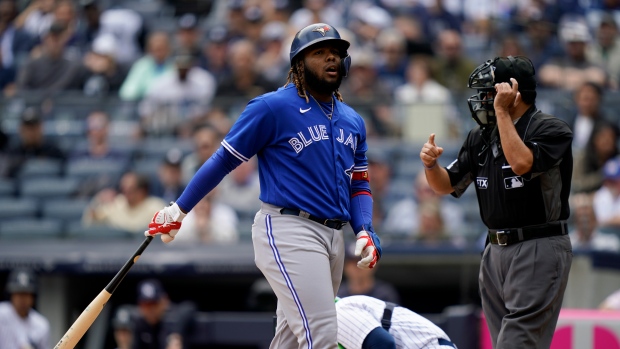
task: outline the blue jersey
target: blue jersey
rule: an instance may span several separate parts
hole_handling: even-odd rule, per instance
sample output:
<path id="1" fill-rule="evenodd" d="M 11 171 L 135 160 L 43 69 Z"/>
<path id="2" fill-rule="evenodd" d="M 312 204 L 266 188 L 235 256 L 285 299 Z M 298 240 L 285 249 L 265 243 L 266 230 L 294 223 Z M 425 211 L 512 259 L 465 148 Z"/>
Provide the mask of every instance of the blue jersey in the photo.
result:
<path id="1" fill-rule="evenodd" d="M 312 97 L 308 104 L 305 99 L 299 96 L 296 88 L 292 83 L 273 92 L 262 95 L 250 101 L 223 141 L 222 146 L 240 161 L 248 161 L 254 154 L 258 156 L 261 193 L 260 200 L 273 205 L 304 210 L 315 216 L 331 219 L 351 220 L 350 203 L 352 195 L 359 191 L 370 193 L 368 180 L 354 180 L 361 174 L 367 177 L 366 133 L 363 119 L 351 107 L 335 99 L 333 115 L 331 121 Z"/>

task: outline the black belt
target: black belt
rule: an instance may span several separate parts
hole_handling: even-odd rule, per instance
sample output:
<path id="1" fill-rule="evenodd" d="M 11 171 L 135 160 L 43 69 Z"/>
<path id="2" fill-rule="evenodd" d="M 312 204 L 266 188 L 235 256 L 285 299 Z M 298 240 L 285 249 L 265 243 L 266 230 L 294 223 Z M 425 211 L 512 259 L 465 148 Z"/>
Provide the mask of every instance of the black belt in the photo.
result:
<path id="1" fill-rule="evenodd" d="M 394 308 L 398 306 L 396 303 L 390 302 L 385 301 L 385 306 L 383 316 L 381 320 L 382 329 L 383 327 L 387 331 L 389 331 L 391 324 L 391 320 L 393 313 Z M 448 340 L 440 338 L 438 340 L 438 344 L 444 346 L 450 346 L 456 348 L 454 344 Z"/>
<path id="2" fill-rule="evenodd" d="M 326 226 L 330 228 L 340 230 L 349 222 L 335 219 L 325 219 L 314 216 L 304 211 L 298 209 L 282 208 L 280 211 L 281 214 L 298 216 L 306 218 L 318 223 Z"/>
<path id="3" fill-rule="evenodd" d="M 489 242 L 492 244 L 496 244 L 501 246 L 505 246 L 533 239 L 565 235 L 568 233 L 567 221 L 559 221 L 545 224 L 520 228 L 504 229 L 489 229 L 488 232 Z"/>
<path id="4" fill-rule="evenodd" d="M 393 313 L 393 309 L 397 306 L 395 303 L 385 301 L 385 305 L 386 304 L 381 322 L 383 328 L 388 332 L 391 326 L 391 318 Z"/>

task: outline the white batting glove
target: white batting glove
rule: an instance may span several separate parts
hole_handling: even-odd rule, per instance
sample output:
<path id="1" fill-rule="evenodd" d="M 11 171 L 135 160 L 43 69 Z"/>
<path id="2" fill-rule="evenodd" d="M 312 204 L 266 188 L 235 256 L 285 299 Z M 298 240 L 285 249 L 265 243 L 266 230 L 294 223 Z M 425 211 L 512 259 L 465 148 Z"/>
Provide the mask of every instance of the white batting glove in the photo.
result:
<path id="1" fill-rule="evenodd" d="M 149 225 L 149 230 L 145 231 L 145 236 L 161 235 L 161 239 L 164 243 L 168 243 L 172 241 L 180 228 L 182 220 L 186 217 L 186 213 L 183 213 L 176 203 L 171 203 L 171 205 L 157 212 Z"/>
<path id="2" fill-rule="evenodd" d="M 363 230 L 356 234 L 357 238 L 354 255 L 363 257 L 358 261 L 357 266 L 362 269 L 370 269 L 374 268 L 380 257 L 380 251 L 375 244 L 374 237 L 379 238 L 373 233 L 369 233 L 367 231 Z M 370 234 L 374 235 L 373 237 Z"/>

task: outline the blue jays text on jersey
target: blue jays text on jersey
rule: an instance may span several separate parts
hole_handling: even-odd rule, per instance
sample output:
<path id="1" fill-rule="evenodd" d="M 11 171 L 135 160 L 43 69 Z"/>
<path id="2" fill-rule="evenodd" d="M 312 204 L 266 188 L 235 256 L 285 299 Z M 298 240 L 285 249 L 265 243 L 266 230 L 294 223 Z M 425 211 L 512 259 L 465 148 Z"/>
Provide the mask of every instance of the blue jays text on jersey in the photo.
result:
<path id="1" fill-rule="evenodd" d="M 223 147 L 240 161 L 246 161 L 255 154 L 258 158 L 261 190 L 260 199 L 264 202 L 283 207 L 290 207 L 303 210 L 317 216 L 332 219 L 350 220 L 349 207 L 351 196 L 358 192 L 370 193 L 368 180 L 366 152 L 367 148 L 364 121 L 354 110 L 344 103 L 335 101 L 332 119 L 327 118 L 316 101 L 310 98 L 309 103 L 298 95 L 297 90 L 292 83 L 276 91 L 257 97 L 249 103 L 222 143 Z"/>

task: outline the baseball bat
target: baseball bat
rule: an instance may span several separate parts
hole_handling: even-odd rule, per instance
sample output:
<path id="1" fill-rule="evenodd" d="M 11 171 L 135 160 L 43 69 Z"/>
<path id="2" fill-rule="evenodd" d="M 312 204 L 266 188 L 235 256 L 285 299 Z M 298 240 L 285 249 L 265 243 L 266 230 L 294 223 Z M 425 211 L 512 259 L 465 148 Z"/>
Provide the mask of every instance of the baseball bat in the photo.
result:
<path id="1" fill-rule="evenodd" d="M 147 236 L 140 246 L 103 290 L 95 298 L 78 317 L 56 345 L 53 349 L 73 349 L 98 316 L 115 290 L 134 264 L 135 264 L 143 252 L 154 238 L 151 236 Z"/>

